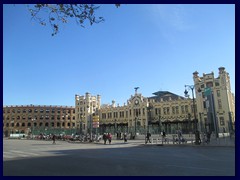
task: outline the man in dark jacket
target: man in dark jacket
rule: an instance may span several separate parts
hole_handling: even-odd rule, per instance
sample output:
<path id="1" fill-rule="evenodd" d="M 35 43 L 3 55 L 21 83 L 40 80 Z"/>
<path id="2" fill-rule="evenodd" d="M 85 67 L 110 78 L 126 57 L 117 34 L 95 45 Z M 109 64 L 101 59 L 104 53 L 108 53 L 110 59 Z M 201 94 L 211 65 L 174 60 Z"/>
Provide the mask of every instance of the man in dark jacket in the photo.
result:
<path id="1" fill-rule="evenodd" d="M 147 135 L 145 144 L 147 144 L 147 142 L 150 142 L 151 143 L 150 139 L 151 135 L 151 133 L 149 132 L 147 132 Z"/>

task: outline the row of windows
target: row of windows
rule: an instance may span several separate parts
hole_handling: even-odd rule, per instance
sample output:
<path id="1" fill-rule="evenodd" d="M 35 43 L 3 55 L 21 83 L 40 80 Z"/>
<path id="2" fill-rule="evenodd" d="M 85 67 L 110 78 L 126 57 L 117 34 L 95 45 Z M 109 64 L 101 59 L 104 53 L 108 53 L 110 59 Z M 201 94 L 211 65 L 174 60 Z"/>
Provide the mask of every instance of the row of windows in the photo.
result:
<path id="1" fill-rule="evenodd" d="M 52 109 L 53 110 L 46 109 L 44 112 L 44 109 L 39 109 L 41 110 L 37 109 L 32 110 L 34 109 L 27 109 L 29 110 L 23 109 L 24 110 L 18 109 L 19 110 L 12 109 L 11 112 L 9 108 L 8 110 L 6 110 L 7 113 L 11 113 L 9 112 L 15 113 L 15 112 L 19 113 L 23 112 L 21 113 L 28 113 L 26 112 L 30 113 L 35 112 L 33 113 L 38 113 L 38 112 L 42 113 L 46 112 L 44 113 L 51 113 L 49 112 L 53 113 L 58 112 L 56 113 L 61 113 L 61 111 L 59 108 L 58 110 Z M 71 110 L 67 110 L 62 110 L 62 113 L 71 113 Z M 75 110 L 73 110 L 72 109 L 73 113 L 75 113 Z M 5 114 L 5 109 L 3 111 Z"/>
<path id="2" fill-rule="evenodd" d="M 60 127 L 60 125 L 65 126 L 65 123 L 64 122 L 62 123 L 57 122 L 59 123 L 52 123 L 54 122 L 50 123 L 46 122 L 45 124 L 40 122 L 39 125 L 39 127 L 43 126 L 44 124 L 46 128 L 47 127 L 50 125 L 53 127 L 58 126 L 56 127 Z M 32 124 L 30 123 L 26 123 L 28 124 L 22 123 L 23 124 L 17 123 L 18 124 L 11 123 L 11 127 L 23 127 L 27 126 L 28 127 L 32 127 Z M 72 126 L 75 126 L 75 123 L 66 123 L 68 124 L 66 125 L 70 127 L 71 125 L 72 124 Z M 37 123 L 34 123 L 34 127 L 37 127 Z M 9 123 L 5 123 L 7 124 L 5 126 L 8 127 L 9 127 Z M 3 125 L 4 127 L 4 123 Z"/>
<path id="3" fill-rule="evenodd" d="M 155 108 L 155 115 L 157 115 L 162 114 L 162 110 L 163 111 L 163 115 L 168 115 L 172 113 L 173 114 L 178 114 L 180 113 L 179 106 L 172 106 L 171 110 L 170 107 L 159 108 Z M 113 118 L 118 118 L 118 113 L 119 115 L 119 117 L 122 118 L 124 117 L 124 111 L 119 111 L 121 112 L 116 112 L 102 113 L 102 119 L 112 118 L 112 114 L 113 114 Z M 141 114 L 145 115 L 145 108 L 143 108 L 141 112 L 141 109 L 135 109 L 133 110 L 133 114 L 136 116 L 140 116 Z M 181 106 L 181 114 L 185 114 L 189 113 L 189 106 L 187 105 L 183 106 Z M 193 106 L 191 106 L 191 112 L 193 113 L 194 111 Z M 132 115 L 132 111 L 130 110 L 129 109 L 129 113 L 130 117 Z M 128 118 L 128 111 L 126 111 L 126 118 Z M 197 111 L 196 106 L 195 104 L 195 111 Z M 151 110 L 149 110 L 150 115 L 151 114 Z"/>
<path id="4" fill-rule="evenodd" d="M 23 120 L 27 119 L 30 120 L 37 120 L 38 118 L 41 119 L 50 119 L 50 116 L 46 115 L 46 116 L 41 115 L 43 116 L 36 117 L 38 116 L 32 117 L 33 116 L 28 116 L 27 118 L 24 116 L 20 117 L 22 116 L 16 116 L 18 117 L 13 116 L 12 115 L 11 120 L 15 120 L 15 118 L 18 120 L 22 119 Z M 56 119 L 60 120 L 60 119 L 64 120 L 66 119 L 70 120 L 71 118 L 69 115 L 68 117 L 62 116 L 63 117 L 57 116 L 58 117 L 54 116 L 51 116 L 52 121 L 53 120 Z M 7 115 L 6 120 L 10 120 L 10 117 L 8 116 Z M 75 116 L 73 116 L 72 119 L 75 120 Z M 6 117 L 3 117 L 3 121 L 5 118 Z"/>

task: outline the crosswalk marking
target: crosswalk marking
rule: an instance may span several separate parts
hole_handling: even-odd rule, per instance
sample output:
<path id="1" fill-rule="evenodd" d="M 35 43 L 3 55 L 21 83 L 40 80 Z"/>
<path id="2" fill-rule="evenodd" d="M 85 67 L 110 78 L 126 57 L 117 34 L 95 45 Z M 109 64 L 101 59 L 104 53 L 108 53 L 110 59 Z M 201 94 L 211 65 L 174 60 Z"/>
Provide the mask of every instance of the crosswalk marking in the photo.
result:
<path id="1" fill-rule="evenodd" d="M 14 150 L 10 150 L 9 152 L 3 152 L 3 158 L 8 159 L 10 159 L 20 157 L 29 157 L 38 156 L 40 155 L 36 153 L 26 152 Z"/>

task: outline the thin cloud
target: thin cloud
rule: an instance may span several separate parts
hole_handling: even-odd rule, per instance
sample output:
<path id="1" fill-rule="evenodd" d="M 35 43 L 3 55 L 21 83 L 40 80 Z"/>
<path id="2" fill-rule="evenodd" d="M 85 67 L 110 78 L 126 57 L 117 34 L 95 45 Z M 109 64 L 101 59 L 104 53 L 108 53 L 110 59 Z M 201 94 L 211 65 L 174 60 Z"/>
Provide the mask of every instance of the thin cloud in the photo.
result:
<path id="1" fill-rule="evenodd" d="M 178 31 L 184 31 L 188 30 L 192 27 L 188 22 L 188 15 L 186 10 L 184 6 L 179 4 L 177 5 L 152 5 L 151 12 L 152 10 L 153 19 L 158 26 L 159 24 L 162 28 L 163 25 L 168 26 L 168 27 Z"/>

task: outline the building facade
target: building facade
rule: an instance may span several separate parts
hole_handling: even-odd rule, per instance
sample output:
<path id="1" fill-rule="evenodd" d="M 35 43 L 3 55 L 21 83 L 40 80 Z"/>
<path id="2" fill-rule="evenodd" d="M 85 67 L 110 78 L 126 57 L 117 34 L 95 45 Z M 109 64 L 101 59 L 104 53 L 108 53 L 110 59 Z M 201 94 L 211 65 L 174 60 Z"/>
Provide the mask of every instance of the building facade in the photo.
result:
<path id="1" fill-rule="evenodd" d="M 213 72 L 208 74 L 204 74 L 201 78 L 198 72 L 193 72 L 193 77 L 195 88 L 195 92 L 197 96 L 196 100 L 198 109 L 198 114 L 200 118 L 199 129 L 202 131 L 211 131 L 217 134 L 221 133 L 234 131 L 235 127 L 235 98 L 231 91 L 230 80 L 229 73 L 226 72 L 224 67 L 220 67 L 219 70 L 218 75 L 215 79 Z"/>
<path id="2" fill-rule="evenodd" d="M 135 94 L 131 96 L 123 106 L 116 105 L 114 100 L 111 105 L 100 105 L 100 95 L 92 96 L 87 92 L 85 96 L 75 95 L 75 102 L 76 114 L 77 122 L 81 122 L 83 126 L 81 131 L 84 133 L 91 131 L 91 125 L 94 114 L 99 115 L 99 123 L 100 125 L 98 129 L 99 133 L 109 132 L 114 133 L 122 132 L 126 132 L 134 134 L 143 134 L 149 131 L 152 133 L 159 133 L 163 130 L 168 133 L 175 133 L 177 129 L 182 129 L 183 133 L 193 132 L 194 117 L 193 104 L 192 99 L 182 97 L 167 91 L 161 91 L 154 93 L 155 96 L 147 98 L 142 96 L 142 94 L 135 91 Z"/>
<path id="3" fill-rule="evenodd" d="M 92 132 L 93 124 L 93 119 L 94 115 L 99 113 L 101 102 L 101 97 L 100 95 L 94 96 L 87 92 L 86 94 L 81 96 L 79 95 L 75 95 L 75 109 L 77 122 L 79 125 L 79 132 L 84 134 Z"/>
<path id="4" fill-rule="evenodd" d="M 193 72 L 193 78 L 194 84 L 191 88 L 195 90 L 195 98 L 183 97 L 167 91 L 160 91 L 153 93 L 153 97 L 145 97 L 140 93 L 137 92 L 138 88 L 135 88 L 135 93 L 121 106 L 117 105 L 113 100 L 111 105 L 101 105 L 101 95 L 94 96 L 89 93 L 82 95 L 75 95 L 75 107 L 59 106 L 36 106 L 32 105 L 26 106 L 4 106 L 3 111 L 3 131 L 6 137 L 11 133 L 23 133 L 28 134 L 32 132 L 36 134 L 47 132 L 56 133 L 65 133 L 70 134 L 77 133 L 84 134 L 93 132 L 97 133 L 112 132 L 110 133 L 126 132 L 134 134 L 144 134 L 148 131 L 154 134 L 164 131 L 169 134 L 176 133 L 176 130 L 181 129 L 183 133 L 189 133 L 198 130 L 202 132 L 212 131 L 217 135 L 220 133 L 227 133 L 235 130 L 235 98 L 231 91 L 229 74 L 226 72 L 224 67 L 220 67 L 218 77 L 214 78 L 214 73 L 204 74 L 201 78 L 198 72 Z"/>
<path id="5" fill-rule="evenodd" d="M 75 107 L 69 106 L 71 107 L 65 106 L 43 106 L 29 105 L 25 106 L 3 106 L 3 132 L 5 136 L 9 136 L 10 133 L 38 134 L 43 133 L 68 133 L 76 131 Z"/>

